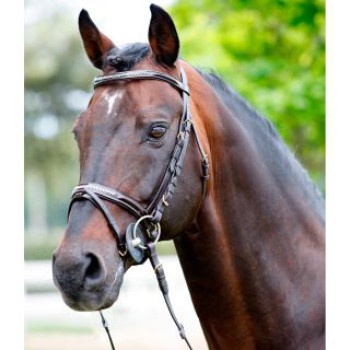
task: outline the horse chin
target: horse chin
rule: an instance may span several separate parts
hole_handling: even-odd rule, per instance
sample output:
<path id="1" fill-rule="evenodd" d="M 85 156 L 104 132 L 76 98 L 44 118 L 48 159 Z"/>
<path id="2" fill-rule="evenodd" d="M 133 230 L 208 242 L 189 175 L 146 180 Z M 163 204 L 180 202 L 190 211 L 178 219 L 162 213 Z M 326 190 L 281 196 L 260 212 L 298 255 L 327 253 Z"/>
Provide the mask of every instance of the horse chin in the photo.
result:
<path id="1" fill-rule="evenodd" d="M 117 301 L 122 284 L 125 271 L 124 263 L 120 263 L 115 274 L 114 278 L 110 284 L 106 283 L 102 288 L 95 290 L 87 288 L 84 288 L 77 293 L 72 294 L 68 294 L 61 291 L 62 297 L 65 303 L 72 309 L 76 311 L 96 311 L 108 308 L 110 307 Z"/>

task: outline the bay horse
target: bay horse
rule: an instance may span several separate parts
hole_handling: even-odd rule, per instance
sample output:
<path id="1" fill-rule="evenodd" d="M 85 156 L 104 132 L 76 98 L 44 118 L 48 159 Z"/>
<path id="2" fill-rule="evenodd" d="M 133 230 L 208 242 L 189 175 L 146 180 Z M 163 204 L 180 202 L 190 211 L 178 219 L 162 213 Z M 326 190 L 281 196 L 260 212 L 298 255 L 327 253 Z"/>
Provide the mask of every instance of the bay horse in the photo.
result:
<path id="1" fill-rule="evenodd" d="M 82 10 L 79 17 L 79 27 L 84 47 L 89 59 L 103 74 L 94 81 L 95 89 L 87 108 L 76 120 L 73 130 L 80 152 L 80 184 L 74 189 L 65 234 L 53 257 L 53 272 L 54 280 L 68 306 L 76 310 L 100 310 L 110 307 L 117 299 L 125 272 L 133 265 L 142 263 L 151 255 L 144 252 L 158 240 L 174 240 L 175 245 L 195 309 L 210 349 L 324 349 L 325 327 L 324 201 L 301 165 L 283 142 L 271 123 L 261 116 L 243 99 L 214 74 L 201 71 L 178 57 L 180 45 L 175 25 L 169 14 L 156 5 L 152 5 L 148 44 L 137 43 L 118 47 L 98 29 L 86 11 Z"/>

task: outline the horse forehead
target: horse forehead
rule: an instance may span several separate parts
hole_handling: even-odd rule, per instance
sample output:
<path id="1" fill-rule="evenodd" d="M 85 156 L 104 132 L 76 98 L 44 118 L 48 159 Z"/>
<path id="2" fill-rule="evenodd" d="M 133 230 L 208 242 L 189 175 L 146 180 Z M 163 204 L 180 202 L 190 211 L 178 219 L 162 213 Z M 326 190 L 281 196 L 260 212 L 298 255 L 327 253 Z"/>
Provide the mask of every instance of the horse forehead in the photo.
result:
<path id="1" fill-rule="evenodd" d="M 127 84 L 123 86 L 107 86 L 98 91 L 95 98 L 94 105 L 93 109 L 97 109 L 99 114 L 102 110 L 106 118 L 112 115 L 115 116 L 118 111 L 123 107 L 130 109 L 134 109 L 148 103 L 152 95 L 158 95 L 153 93 L 157 90 L 155 90 L 154 86 L 147 85 L 148 81 L 144 81 L 139 84 Z"/>
<path id="2" fill-rule="evenodd" d="M 143 81 L 135 81 L 135 83 L 130 82 L 122 86 L 106 86 L 96 91 L 92 103 L 89 108 L 93 115 L 104 116 L 105 119 L 115 118 L 121 111 L 124 116 L 125 113 L 138 115 L 142 115 L 145 110 L 149 115 L 149 111 L 154 109 L 166 111 L 172 114 L 174 114 L 180 111 L 182 107 L 182 98 L 177 90 L 163 82 L 152 80 L 145 80 Z"/>
<path id="3" fill-rule="evenodd" d="M 120 109 L 120 104 L 125 94 L 125 93 L 124 89 L 103 89 L 99 97 L 98 103 L 99 107 L 103 109 L 105 111 L 104 114 L 106 118 L 108 118 L 116 113 L 116 109 Z"/>

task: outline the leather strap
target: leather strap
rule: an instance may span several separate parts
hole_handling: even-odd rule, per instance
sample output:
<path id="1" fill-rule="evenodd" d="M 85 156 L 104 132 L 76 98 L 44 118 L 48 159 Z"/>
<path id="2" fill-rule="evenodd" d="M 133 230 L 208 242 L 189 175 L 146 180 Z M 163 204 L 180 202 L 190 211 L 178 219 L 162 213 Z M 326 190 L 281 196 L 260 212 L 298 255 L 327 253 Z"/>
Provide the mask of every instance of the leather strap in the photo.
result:
<path id="1" fill-rule="evenodd" d="M 129 80 L 152 79 L 163 81 L 182 91 L 183 103 L 183 111 L 179 123 L 178 132 L 174 148 L 163 178 L 153 199 L 146 208 L 136 200 L 116 190 L 97 183 L 83 184 L 77 186 L 73 189 L 69 212 L 74 202 L 80 199 L 87 199 L 93 202 L 104 214 L 107 219 L 109 215 L 106 215 L 108 208 L 101 206 L 102 201 L 97 201 L 95 198 L 103 199 L 111 202 L 127 210 L 137 218 L 147 215 L 151 216 L 154 223 L 159 223 L 165 210 L 174 194 L 178 181 L 178 177 L 181 173 L 189 141 L 191 129 L 193 130 L 198 147 L 201 155 L 202 173 L 202 197 L 204 198 L 206 191 L 206 186 L 209 176 L 209 163 L 194 126 L 189 107 L 189 90 L 186 75 L 181 67 L 181 83 L 169 75 L 163 73 L 150 70 L 145 70 L 121 72 L 97 77 L 94 80 L 94 88 L 104 84 L 110 84 L 117 81 Z M 118 240 L 118 244 L 125 245 L 125 241 L 121 236 L 117 234 Z"/>
<path id="2" fill-rule="evenodd" d="M 159 287 L 161 291 L 167 307 L 170 314 L 172 318 L 178 329 L 180 337 L 185 341 L 189 349 L 192 350 L 192 347 L 186 336 L 184 327 L 178 320 L 173 309 L 169 296 L 169 290 L 165 274 L 163 267 L 158 258 L 155 248 L 155 243 L 151 242 L 147 244 L 148 254 L 150 261 L 155 273 L 158 283 Z"/>
<path id="3" fill-rule="evenodd" d="M 84 186 L 84 191 L 77 195 L 78 192 L 73 192 L 73 196 L 69 207 L 68 216 L 71 210 L 72 205 L 75 201 L 84 199 L 90 201 L 95 207 L 101 211 L 105 218 L 113 233 L 115 234 L 119 253 L 123 258 L 127 253 L 127 248 L 125 240 L 121 234 L 118 226 L 113 216 L 100 198 L 98 194 L 95 193 L 91 186 L 87 185 L 88 186 Z"/>
<path id="4" fill-rule="evenodd" d="M 123 194 L 117 190 L 105 186 L 100 184 L 94 183 L 86 184 L 79 185 L 74 188 L 72 192 L 72 199 L 78 199 L 84 196 L 84 192 L 90 191 L 94 192 L 98 197 L 102 198 L 122 207 L 132 213 L 134 216 L 139 217 L 147 215 L 147 210 L 138 202 L 134 199 L 128 196 Z"/>
<path id="5" fill-rule="evenodd" d="M 94 88 L 98 87 L 98 86 L 106 84 L 110 84 L 117 81 L 130 80 L 157 80 L 164 81 L 170 84 L 174 87 L 184 92 L 189 95 L 188 87 L 171 76 L 163 73 L 151 70 L 136 70 L 132 71 L 120 72 L 112 74 L 104 75 L 95 77 L 93 81 Z"/>

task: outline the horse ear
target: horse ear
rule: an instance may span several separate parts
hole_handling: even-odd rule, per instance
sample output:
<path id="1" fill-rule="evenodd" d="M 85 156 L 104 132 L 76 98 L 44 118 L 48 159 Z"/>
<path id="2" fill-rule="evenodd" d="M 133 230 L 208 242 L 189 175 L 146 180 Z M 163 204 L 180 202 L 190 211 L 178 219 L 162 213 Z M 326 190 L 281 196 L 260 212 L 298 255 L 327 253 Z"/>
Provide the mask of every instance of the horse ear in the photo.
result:
<path id="1" fill-rule="evenodd" d="M 153 53 L 158 63 L 168 66 L 172 66 L 176 60 L 178 56 L 179 50 L 179 41 L 175 25 L 170 15 L 157 5 L 151 4 L 150 9 L 152 15 L 149 28 L 149 42 Z"/>
<path id="2" fill-rule="evenodd" d="M 99 31 L 97 27 L 91 19 L 88 12 L 83 9 L 79 15 L 79 28 L 85 50 L 90 60 L 95 67 L 102 70 L 103 58 L 106 52 L 115 46 L 109 38 Z"/>

